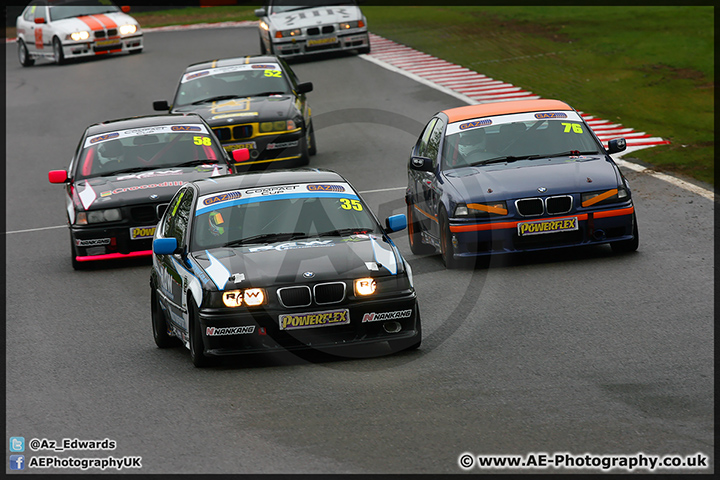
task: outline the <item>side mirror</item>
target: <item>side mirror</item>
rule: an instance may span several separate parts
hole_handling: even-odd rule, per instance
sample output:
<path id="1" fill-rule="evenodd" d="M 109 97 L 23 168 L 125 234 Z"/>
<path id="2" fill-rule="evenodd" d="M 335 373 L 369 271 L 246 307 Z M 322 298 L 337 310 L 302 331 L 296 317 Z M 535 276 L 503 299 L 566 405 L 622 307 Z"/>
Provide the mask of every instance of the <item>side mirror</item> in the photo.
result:
<path id="1" fill-rule="evenodd" d="M 620 152 L 626 150 L 626 142 L 625 138 L 618 138 L 609 141 L 608 146 L 608 152 L 611 154 Z"/>
<path id="2" fill-rule="evenodd" d="M 45 18 L 35 18 L 34 21 L 35 24 L 45 24 L 46 22 Z"/>
<path id="3" fill-rule="evenodd" d="M 432 172 L 433 170 L 433 161 L 429 158 L 417 156 L 412 156 L 410 162 L 410 168 L 417 171 L 421 171 Z"/>
<path id="4" fill-rule="evenodd" d="M 305 82 L 297 85 L 296 90 L 298 94 L 304 94 L 312 91 L 313 90 L 313 86 L 312 82 Z"/>
<path id="5" fill-rule="evenodd" d="M 153 109 L 156 111 L 169 111 L 170 109 L 168 102 L 165 100 L 160 100 L 158 101 L 154 101 L 153 104 Z"/>
<path id="6" fill-rule="evenodd" d="M 50 183 L 57 184 L 65 183 L 68 178 L 67 172 L 64 170 L 53 170 L 48 173 L 48 178 Z"/>
<path id="7" fill-rule="evenodd" d="M 399 231 L 404 230 L 407 226 L 407 220 L 405 214 L 394 215 L 386 218 L 385 222 L 386 226 L 386 230 L 390 233 Z"/>
<path id="8" fill-rule="evenodd" d="M 239 163 L 247 161 L 250 158 L 249 149 L 245 148 L 241 148 L 232 151 L 232 156 L 233 160 L 235 163 Z"/>
<path id="9" fill-rule="evenodd" d="M 130 12 L 131 8 L 132 7 L 125 5 L 127 6 L 121 6 L 121 11 L 126 14 Z"/>
<path id="10" fill-rule="evenodd" d="M 178 249 L 177 239 L 173 237 L 168 238 L 162 238 L 154 239 L 152 244 L 153 252 L 158 255 L 170 255 L 175 253 Z"/>
<path id="11" fill-rule="evenodd" d="M 264 8 L 254 9 L 254 13 L 256 17 L 263 17 L 266 15 L 266 11 Z"/>

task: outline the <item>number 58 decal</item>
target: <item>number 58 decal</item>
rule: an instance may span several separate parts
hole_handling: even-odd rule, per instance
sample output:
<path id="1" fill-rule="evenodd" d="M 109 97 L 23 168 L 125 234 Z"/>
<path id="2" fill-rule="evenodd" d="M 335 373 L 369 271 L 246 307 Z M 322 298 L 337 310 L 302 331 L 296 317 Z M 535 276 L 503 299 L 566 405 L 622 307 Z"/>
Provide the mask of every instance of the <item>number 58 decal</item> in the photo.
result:
<path id="1" fill-rule="evenodd" d="M 342 198 L 341 200 L 340 198 L 341 206 L 343 209 L 348 210 L 353 209 L 358 211 L 362 211 L 363 209 L 362 205 L 359 200 L 353 200 Z"/>
<path id="2" fill-rule="evenodd" d="M 195 145 L 202 145 L 209 146 L 213 143 L 211 143 L 211 139 L 208 137 L 193 136 L 193 141 Z"/>

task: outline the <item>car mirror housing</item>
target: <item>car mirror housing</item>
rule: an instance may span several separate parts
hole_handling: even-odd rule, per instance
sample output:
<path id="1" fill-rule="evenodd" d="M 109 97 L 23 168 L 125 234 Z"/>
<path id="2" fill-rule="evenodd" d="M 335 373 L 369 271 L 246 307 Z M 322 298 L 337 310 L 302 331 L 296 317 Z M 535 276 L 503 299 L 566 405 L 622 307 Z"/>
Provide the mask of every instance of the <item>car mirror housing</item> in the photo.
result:
<path id="1" fill-rule="evenodd" d="M 44 18 L 35 18 L 34 21 L 35 24 L 45 24 L 46 22 Z"/>
<path id="2" fill-rule="evenodd" d="M 611 154 L 620 152 L 626 150 L 626 142 L 625 138 L 618 138 L 609 141 L 608 146 L 608 152 Z"/>
<path id="3" fill-rule="evenodd" d="M 234 162 L 237 163 L 245 162 L 245 161 L 249 160 L 250 156 L 249 151 L 247 148 L 241 148 L 232 151 L 232 157 Z"/>
<path id="4" fill-rule="evenodd" d="M 404 230 L 407 226 L 407 219 L 405 214 L 398 214 L 389 217 L 385 219 L 386 229 L 390 233 L 399 231 Z"/>
<path id="5" fill-rule="evenodd" d="M 153 249 L 153 253 L 160 255 L 170 255 L 176 253 L 178 249 L 177 239 L 173 237 L 169 238 L 162 238 L 154 239 L 152 245 Z"/>
<path id="6" fill-rule="evenodd" d="M 264 17 L 266 14 L 266 12 L 264 8 L 254 9 L 254 13 L 256 17 Z"/>
<path id="7" fill-rule="evenodd" d="M 48 173 L 48 178 L 50 183 L 57 184 L 64 183 L 68 180 L 68 176 L 66 170 L 53 170 Z"/>
<path id="8" fill-rule="evenodd" d="M 410 166 L 412 170 L 431 172 L 433 171 L 433 161 L 429 158 L 417 156 L 412 156 L 410 162 Z"/>
<path id="9" fill-rule="evenodd" d="M 165 100 L 160 100 L 158 101 L 154 101 L 153 104 L 153 109 L 156 111 L 168 111 L 170 108 L 168 102 Z"/>
<path id="10" fill-rule="evenodd" d="M 312 91 L 313 90 L 313 86 L 312 82 L 305 82 L 297 85 L 296 90 L 298 94 L 304 94 Z"/>

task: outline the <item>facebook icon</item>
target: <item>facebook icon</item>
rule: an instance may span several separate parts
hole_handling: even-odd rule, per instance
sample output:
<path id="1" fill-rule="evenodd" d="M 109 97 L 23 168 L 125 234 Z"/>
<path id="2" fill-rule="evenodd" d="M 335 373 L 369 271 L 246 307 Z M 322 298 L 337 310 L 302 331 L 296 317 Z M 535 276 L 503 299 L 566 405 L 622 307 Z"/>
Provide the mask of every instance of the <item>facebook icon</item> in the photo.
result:
<path id="1" fill-rule="evenodd" d="M 11 455 L 9 461 L 9 465 L 11 470 L 24 470 L 25 459 L 25 455 Z"/>

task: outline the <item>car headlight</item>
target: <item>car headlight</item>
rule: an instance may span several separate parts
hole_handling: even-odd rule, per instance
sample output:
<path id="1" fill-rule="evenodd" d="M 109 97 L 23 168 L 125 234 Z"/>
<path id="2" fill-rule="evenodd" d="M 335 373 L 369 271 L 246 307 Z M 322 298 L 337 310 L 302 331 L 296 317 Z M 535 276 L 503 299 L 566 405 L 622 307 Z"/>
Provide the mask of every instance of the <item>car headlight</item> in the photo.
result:
<path id="1" fill-rule="evenodd" d="M 135 33 L 137 30 L 137 26 L 133 24 L 128 24 L 120 26 L 119 31 L 121 35 L 126 35 Z"/>
<path id="2" fill-rule="evenodd" d="M 356 279 L 354 283 L 354 288 L 356 296 L 366 296 L 374 294 L 376 290 L 377 286 L 376 282 L 373 278 L 364 278 Z"/>
<path id="3" fill-rule="evenodd" d="M 77 214 L 75 223 L 81 225 L 112 222 L 118 221 L 122 219 L 122 214 L 120 209 L 116 208 L 115 209 L 97 210 L 84 212 L 80 212 Z"/>
<path id="4" fill-rule="evenodd" d="M 268 24 L 263 21 L 260 21 L 259 24 L 259 28 L 260 28 L 267 31 L 269 28 Z"/>
<path id="5" fill-rule="evenodd" d="M 490 218 L 494 216 L 504 216 L 508 214 L 506 202 L 504 200 L 500 202 L 470 203 L 466 204 L 458 204 L 455 209 L 455 217 L 467 217 Z"/>
<path id="6" fill-rule="evenodd" d="M 294 130 L 297 128 L 295 122 L 292 120 L 281 120 L 283 121 L 265 122 L 261 122 L 259 126 L 261 133 L 278 132 Z"/>
<path id="7" fill-rule="evenodd" d="M 275 34 L 275 38 L 279 38 L 290 37 L 300 36 L 302 33 L 300 29 L 291 29 L 293 30 L 289 30 L 277 31 Z"/>
<path id="8" fill-rule="evenodd" d="M 243 306 L 251 307 L 263 305 L 266 303 L 266 298 L 265 291 L 260 288 L 248 288 L 250 289 L 238 290 L 231 290 L 223 292 L 222 295 L 223 304 L 227 307 L 232 308 Z"/>
<path id="9" fill-rule="evenodd" d="M 66 36 L 66 40 L 81 41 L 88 40 L 90 35 L 88 31 L 78 31 L 80 32 L 75 32 L 71 33 Z"/>
<path id="10" fill-rule="evenodd" d="M 581 196 L 581 207 L 588 207 L 614 203 L 626 201 L 630 196 L 629 191 L 624 186 L 620 186 L 616 188 L 603 191 L 598 191 L 583 193 Z"/>
<path id="11" fill-rule="evenodd" d="M 364 22 L 361 20 L 357 21 L 340 23 L 339 26 L 341 30 L 349 29 L 354 28 L 360 28 L 364 27 Z"/>

